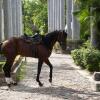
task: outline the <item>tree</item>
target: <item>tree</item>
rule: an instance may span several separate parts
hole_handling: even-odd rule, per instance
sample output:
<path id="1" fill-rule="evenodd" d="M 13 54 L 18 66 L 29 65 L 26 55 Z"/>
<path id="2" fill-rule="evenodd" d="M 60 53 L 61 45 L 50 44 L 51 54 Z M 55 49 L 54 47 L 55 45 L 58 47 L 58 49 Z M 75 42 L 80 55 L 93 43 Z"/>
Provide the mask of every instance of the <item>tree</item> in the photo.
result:
<path id="1" fill-rule="evenodd" d="M 23 19 L 24 23 L 23 21 L 24 25 L 24 32 L 28 34 L 35 34 L 33 32 L 33 28 L 32 28 L 34 25 L 39 29 L 42 34 L 46 33 L 48 29 L 47 28 L 48 25 L 46 24 L 48 24 L 47 19 L 48 21 L 47 12 L 47 0 L 24 0 L 23 3 Z"/>
<path id="2" fill-rule="evenodd" d="M 77 12 L 78 19 L 79 17 L 81 24 L 81 31 L 82 35 L 81 33 L 82 37 L 83 37 L 86 39 L 87 38 L 83 36 L 85 36 L 90 34 L 91 36 L 91 44 L 92 46 L 97 48 L 100 49 L 100 39 L 99 41 L 100 37 L 100 28 L 99 30 L 100 24 L 100 16 L 99 18 L 100 12 L 100 0 L 76 0 L 74 1 L 80 5 L 80 10 L 81 11 Z M 91 31 L 90 28 L 90 24 L 91 26 Z M 91 23 L 90 21 L 91 18 Z"/>

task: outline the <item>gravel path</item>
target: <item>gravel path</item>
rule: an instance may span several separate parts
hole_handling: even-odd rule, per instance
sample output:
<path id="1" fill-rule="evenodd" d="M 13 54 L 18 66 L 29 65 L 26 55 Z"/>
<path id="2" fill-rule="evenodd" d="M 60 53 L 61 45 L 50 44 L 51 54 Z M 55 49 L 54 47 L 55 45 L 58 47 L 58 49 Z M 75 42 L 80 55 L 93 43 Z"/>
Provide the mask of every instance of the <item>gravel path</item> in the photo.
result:
<path id="1" fill-rule="evenodd" d="M 37 59 L 29 58 L 27 58 L 26 70 L 27 72 L 25 77 L 17 86 L 13 86 L 12 89 L 14 90 L 8 90 L 4 89 L 7 88 L 4 86 L 0 87 L 0 100 L 100 100 L 100 92 L 94 92 L 91 86 L 92 82 L 91 82 L 88 77 L 90 76 L 84 77 L 84 75 L 79 72 L 83 72 L 73 64 L 73 61 L 70 55 L 52 54 L 50 58 L 50 60 L 54 67 L 53 72 L 53 81 L 52 85 L 48 82 L 49 76 L 49 68 L 48 66 L 44 64 L 42 70 L 40 78 L 44 85 L 43 87 L 39 87 L 36 81 L 35 82 L 37 70 Z"/>

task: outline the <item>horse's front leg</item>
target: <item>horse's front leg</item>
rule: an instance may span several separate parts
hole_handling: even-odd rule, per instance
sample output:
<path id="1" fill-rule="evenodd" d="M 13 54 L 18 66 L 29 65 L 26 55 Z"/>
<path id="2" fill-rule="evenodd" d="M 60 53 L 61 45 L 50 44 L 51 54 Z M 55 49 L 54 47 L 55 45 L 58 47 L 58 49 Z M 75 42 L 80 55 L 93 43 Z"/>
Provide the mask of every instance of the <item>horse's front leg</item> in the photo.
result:
<path id="1" fill-rule="evenodd" d="M 45 63 L 50 67 L 50 71 L 49 78 L 50 76 L 49 81 L 51 84 L 52 82 L 52 75 L 53 67 L 49 60 L 47 59 L 46 58 Z"/>
<path id="2" fill-rule="evenodd" d="M 38 62 L 38 63 L 37 76 L 36 81 L 38 82 L 39 86 L 43 86 L 43 85 L 40 81 L 39 79 L 41 71 L 41 66 L 42 68 L 43 61 L 39 59 Z"/>

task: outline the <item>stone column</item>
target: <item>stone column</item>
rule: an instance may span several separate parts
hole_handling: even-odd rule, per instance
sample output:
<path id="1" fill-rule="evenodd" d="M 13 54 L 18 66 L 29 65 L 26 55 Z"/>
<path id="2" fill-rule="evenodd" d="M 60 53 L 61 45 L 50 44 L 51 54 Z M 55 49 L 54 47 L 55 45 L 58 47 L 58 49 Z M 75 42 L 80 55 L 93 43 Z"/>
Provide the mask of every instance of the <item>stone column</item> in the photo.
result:
<path id="1" fill-rule="evenodd" d="M 13 34 L 15 37 L 17 33 L 16 30 L 16 18 L 17 20 L 16 15 L 16 7 L 17 9 L 16 4 L 16 0 L 12 0 L 11 5 L 12 3 L 12 26 L 13 30 Z"/>
<path id="2" fill-rule="evenodd" d="M 48 0 L 48 31 L 49 33 L 52 29 L 52 17 L 51 15 L 52 11 L 52 7 L 51 9 L 52 2 L 51 1 L 53 0 Z"/>
<path id="3" fill-rule="evenodd" d="M 12 11 L 11 0 L 3 0 L 4 8 L 4 31 L 5 39 L 7 39 L 11 37 L 12 36 L 13 36 L 12 23 Z"/>
<path id="4" fill-rule="evenodd" d="M 56 12 L 56 16 L 57 14 L 56 19 L 56 25 L 58 31 L 60 28 L 60 22 L 59 24 L 60 18 L 60 0 L 57 0 L 56 5 L 57 3 Z"/>
<path id="5" fill-rule="evenodd" d="M 55 20 L 55 26 L 54 30 L 57 30 L 57 20 L 58 12 L 57 14 L 58 4 L 57 6 L 58 0 L 55 0 L 54 4 L 56 4 L 54 7 L 55 13 L 55 17 L 54 15 L 55 19 L 54 22 Z"/>
<path id="6" fill-rule="evenodd" d="M 21 0 L 16 0 L 16 35 L 18 36 L 22 35 L 22 4 Z"/>
<path id="7" fill-rule="evenodd" d="M 72 31 L 71 27 L 72 17 L 72 0 L 66 0 L 66 23 L 67 27 L 68 39 L 71 39 L 72 37 Z"/>
<path id="8" fill-rule="evenodd" d="M 1 0 L 0 1 L 0 41 L 2 41 L 3 28 L 2 17 L 3 19 L 2 13 L 3 15 L 2 10 L 2 5 L 3 1 Z"/>
<path id="9" fill-rule="evenodd" d="M 55 15 L 54 10 L 54 0 L 48 0 L 48 32 L 50 32 L 54 30 L 54 13 Z"/>
<path id="10" fill-rule="evenodd" d="M 52 27 L 53 25 L 52 30 L 53 32 L 55 29 L 55 0 L 52 1 L 52 6 L 50 7 L 53 7 L 52 16 Z"/>
<path id="11" fill-rule="evenodd" d="M 65 5 L 64 7 L 64 1 L 66 0 L 48 0 L 48 29 L 49 33 L 51 31 L 62 29 L 64 29 L 65 25 L 64 22 L 65 24 L 65 17 L 64 19 L 65 15 L 64 10 Z"/>
<path id="12" fill-rule="evenodd" d="M 65 25 L 65 11 L 64 13 L 65 9 L 64 0 L 55 0 L 55 5 L 54 3 L 55 9 L 54 8 L 55 12 L 55 17 L 54 15 L 55 19 L 55 30 L 59 30 L 62 29 L 60 30 L 64 29 Z"/>
<path id="13" fill-rule="evenodd" d="M 64 29 L 65 25 L 65 0 L 61 0 L 59 1 L 60 5 L 60 28 L 61 30 Z"/>
<path id="14" fill-rule="evenodd" d="M 74 0 L 72 0 L 72 40 L 80 40 L 80 25 L 78 21 L 74 15 L 73 13 L 78 10 L 78 6 L 75 4 Z"/>

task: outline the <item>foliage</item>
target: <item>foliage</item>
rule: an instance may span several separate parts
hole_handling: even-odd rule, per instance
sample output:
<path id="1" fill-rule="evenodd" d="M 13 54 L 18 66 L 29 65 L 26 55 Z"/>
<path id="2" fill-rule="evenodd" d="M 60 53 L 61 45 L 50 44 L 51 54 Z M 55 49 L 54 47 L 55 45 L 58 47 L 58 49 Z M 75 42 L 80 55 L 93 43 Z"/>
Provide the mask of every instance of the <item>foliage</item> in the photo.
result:
<path id="1" fill-rule="evenodd" d="M 2 63 L 0 60 L 0 73 L 2 70 L 4 64 L 5 64 L 4 60 Z"/>
<path id="2" fill-rule="evenodd" d="M 98 71 L 100 71 L 100 51 L 94 48 L 90 47 L 90 43 L 88 40 L 87 42 L 83 44 L 83 45 L 80 49 L 76 49 L 72 51 L 71 52 L 72 57 L 75 63 L 76 64 L 80 66 L 82 68 L 84 68 L 91 72 Z"/>
<path id="3" fill-rule="evenodd" d="M 100 16 L 99 18 L 100 12 L 100 0 L 75 0 L 75 1 L 77 4 L 78 6 L 79 4 L 80 10 L 77 14 L 77 18 L 80 20 L 81 26 L 80 24 L 81 28 L 81 39 L 87 40 L 90 35 L 90 17 L 93 16 L 92 19 L 93 19 L 93 23 L 91 24 L 94 24 L 95 27 L 99 27 L 100 25 Z M 95 35 L 97 35 L 97 39 L 100 38 L 100 28 L 98 28 L 99 33 L 97 34 Z M 92 6 L 92 11 L 90 10 L 91 8 Z M 100 41 L 96 41 L 99 42 L 100 45 Z"/>
<path id="4" fill-rule="evenodd" d="M 2 70 L 2 64 L 0 64 L 0 73 Z"/>
<path id="5" fill-rule="evenodd" d="M 76 65 L 80 66 L 82 69 L 86 69 L 85 68 L 83 61 L 83 49 L 74 49 L 76 50 L 72 50 L 71 53 L 73 59 Z"/>
<path id="6" fill-rule="evenodd" d="M 92 71 L 100 71 L 100 64 L 99 66 L 100 62 L 100 51 L 93 49 L 88 49 L 84 50 L 83 54 L 83 58 L 84 66 L 86 66 L 87 70 Z"/>
<path id="7" fill-rule="evenodd" d="M 90 44 L 90 40 L 86 40 L 88 41 L 84 42 L 81 48 L 92 48 Z"/>
<path id="8" fill-rule="evenodd" d="M 34 25 L 39 29 L 41 33 L 46 33 L 47 31 L 47 25 L 48 27 L 47 22 L 47 18 L 48 20 L 47 13 L 47 0 L 23 0 L 23 19 L 24 29 L 24 33 L 30 34 L 34 34 L 33 31 L 33 27 Z"/>
<path id="9" fill-rule="evenodd" d="M 26 72 L 25 62 L 23 60 L 20 66 L 20 69 L 18 70 L 17 79 L 19 81 L 23 79 L 24 79 Z"/>

